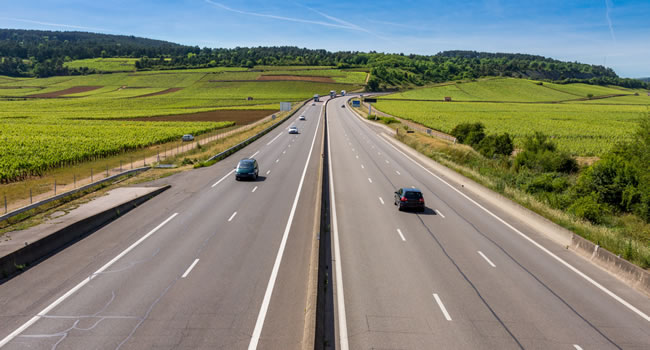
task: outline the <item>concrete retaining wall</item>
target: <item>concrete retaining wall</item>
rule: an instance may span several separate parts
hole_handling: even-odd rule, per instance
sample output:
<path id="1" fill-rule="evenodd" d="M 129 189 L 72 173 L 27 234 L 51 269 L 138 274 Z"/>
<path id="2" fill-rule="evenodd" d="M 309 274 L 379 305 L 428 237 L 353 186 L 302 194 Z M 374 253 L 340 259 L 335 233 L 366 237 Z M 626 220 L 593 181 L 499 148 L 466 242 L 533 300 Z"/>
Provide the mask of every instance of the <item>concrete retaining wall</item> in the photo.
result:
<path id="1" fill-rule="evenodd" d="M 143 203 L 171 187 L 167 185 L 155 191 L 99 213 L 72 224 L 51 234 L 16 251 L 0 258 L 0 280 L 18 273 L 24 269 L 37 263 L 85 237 Z"/>

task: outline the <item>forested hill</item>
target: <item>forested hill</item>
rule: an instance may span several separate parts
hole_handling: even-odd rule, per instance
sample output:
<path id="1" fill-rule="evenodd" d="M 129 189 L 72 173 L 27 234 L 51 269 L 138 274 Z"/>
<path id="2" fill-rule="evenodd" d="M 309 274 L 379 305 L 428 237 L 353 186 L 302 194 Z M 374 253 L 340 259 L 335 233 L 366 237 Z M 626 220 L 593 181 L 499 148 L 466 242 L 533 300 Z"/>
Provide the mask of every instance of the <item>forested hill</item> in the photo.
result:
<path id="1" fill-rule="evenodd" d="M 568 83 L 577 82 L 605 85 L 610 84 L 633 88 L 649 88 L 650 84 L 636 79 L 620 79 L 611 68 L 574 62 L 565 62 L 539 56 L 523 54 L 489 53 L 470 51 L 447 51 L 434 55 L 414 55 L 354 52 L 333 52 L 294 47 L 218 48 L 202 48 L 131 36 L 110 35 L 81 32 L 0 29 L 0 75 L 17 76 L 40 76 L 85 74 L 98 73 L 85 67 L 72 69 L 64 65 L 65 61 L 89 58 L 110 57 L 125 57 L 138 58 L 136 70 L 165 69 L 187 69 L 222 66 L 231 67 L 253 67 L 259 65 L 337 66 L 342 69 L 357 68 L 371 71 L 371 77 L 366 88 L 373 91 L 461 79 L 472 79 L 487 76 L 510 76 Z"/>

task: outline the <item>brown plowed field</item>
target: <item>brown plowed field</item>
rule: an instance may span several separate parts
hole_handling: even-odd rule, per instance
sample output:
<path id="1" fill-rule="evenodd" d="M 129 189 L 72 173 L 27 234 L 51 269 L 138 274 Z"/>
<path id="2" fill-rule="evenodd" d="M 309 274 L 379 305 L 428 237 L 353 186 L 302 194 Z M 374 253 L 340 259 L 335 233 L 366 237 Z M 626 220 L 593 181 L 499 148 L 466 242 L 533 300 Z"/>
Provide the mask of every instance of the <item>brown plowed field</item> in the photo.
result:
<path id="1" fill-rule="evenodd" d="M 257 80 L 268 81 L 306 81 L 315 82 L 332 83 L 336 83 L 333 79 L 329 77 L 319 76 L 305 76 L 283 75 L 260 75 Z"/>
<path id="2" fill-rule="evenodd" d="M 175 92 L 183 89 L 184 88 L 177 87 L 175 88 L 171 88 L 161 91 L 153 93 L 136 96 L 132 97 L 134 98 L 138 98 L 154 96 L 159 95 L 167 94 Z"/>
<path id="3" fill-rule="evenodd" d="M 70 94 L 86 92 L 98 89 L 104 86 L 77 86 L 74 87 L 58 91 L 47 93 L 35 94 L 26 96 L 26 97 L 37 98 L 55 98 Z"/>
<path id="4" fill-rule="evenodd" d="M 279 111 L 275 110 L 217 110 L 215 111 L 201 112 L 189 114 L 162 116 L 139 118 L 120 118 L 116 120 L 143 121 L 177 121 L 190 122 L 194 121 L 198 122 L 215 121 L 213 122 L 228 121 L 234 121 L 238 125 L 244 125 L 252 123 Z"/>

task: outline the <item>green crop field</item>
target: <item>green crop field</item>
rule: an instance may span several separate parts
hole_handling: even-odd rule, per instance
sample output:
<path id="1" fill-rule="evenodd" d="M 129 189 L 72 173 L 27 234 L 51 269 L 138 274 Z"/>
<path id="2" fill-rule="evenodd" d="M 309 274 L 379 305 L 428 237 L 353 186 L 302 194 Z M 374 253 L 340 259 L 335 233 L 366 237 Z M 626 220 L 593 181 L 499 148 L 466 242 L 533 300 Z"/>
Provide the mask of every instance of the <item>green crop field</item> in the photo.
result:
<path id="1" fill-rule="evenodd" d="M 129 71 L 135 70 L 135 62 L 139 59 L 133 58 L 94 58 L 90 59 L 76 60 L 64 63 L 64 66 L 71 68 L 76 68 L 87 67 L 99 71 L 106 72 Z"/>
<path id="2" fill-rule="evenodd" d="M 279 101 L 295 102 L 310 98 L 314 93 L 325 94 L 332 90 L 358 90 L 362 85 L 305 81 L 218 81 L 218 76 L 236 74 L 259 77 L 260 72 L 249 72 L 236 68 L 216 69 L 102 74 L 43 78 L 19 79 L 0 77 L 0 182 L 12 181 L 28 175 L 39 174 L 53 168 L 177 139 L 185 133 L 199 134 L 231 125 L 229 122 L 172 122 L 122 121 L 114 119 L 188 114 L 213 110 L 258 109 L 279 109 Z M 318 75 L 351 80 L 358 72 L 345 72 L 329 69 L 331 76 L 320 70 Z M 265 74 L 283 74 L 287 71 L 285 66 L 279 73 L 266 71 Z M 35 98 L 30 96 L 46 94 L 48 98 Z"/>
<path id="3" fill-rule="evenodd" d="M 650 100 L 647 95 L 605 98 L 594 100 L 544 103 L 544 100 L 554 101 L 558 93 L 570 96 L 565 100 L 570 100 L 591 94 L 598 96 L 625 93 L 633 93 L 617 89 L 580 84 L 559 85 L 546 83 L 538 85 L 531 81 L 514 79 L 494 79 L 477 82 L 430 87 L 386 96 L 379 99 L 376 108 L 390 114 L 417 122 L 433 129 L 448 132 L 459 123 L 470 122 L 482 122 L 486 127 L 486 133 L 500 133 L 507 132 L 513 136 L 517 147 L 521 147 L 524 137 L 538 131 L 550 135 L 557 144 L 559 148 L 577 156 L 598 156 L 604 154 L 615 142 L 627 140 L 636 127 L 640 118 L 649 112 L 649 103 L 642 103 L 645 99 Z M 460 89 L 477 98 L 473 100 L 483 100 L 495 102 L 462 102 L 462 95 L 454 102 L 434 101 L 441 96 L 449 96 L 449 91 L 460 91 Z M 395 100 L 395 98 L 411 98 L 433 101 L 415 101 Z"/>

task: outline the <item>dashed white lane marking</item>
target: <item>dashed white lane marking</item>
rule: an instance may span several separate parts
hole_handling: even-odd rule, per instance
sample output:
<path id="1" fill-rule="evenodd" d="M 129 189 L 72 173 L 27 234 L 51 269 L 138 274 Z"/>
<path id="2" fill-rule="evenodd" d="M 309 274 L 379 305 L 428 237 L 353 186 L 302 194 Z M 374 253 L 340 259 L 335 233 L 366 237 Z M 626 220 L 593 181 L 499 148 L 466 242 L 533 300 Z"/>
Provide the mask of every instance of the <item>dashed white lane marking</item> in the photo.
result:
<path id="1" fill-rule="evenodd" d="M 103 272 L 145 240 L 178 215 L 178 213 L 175 213 L 127 248 L 91 275 L 82 281 L 33 317 L 14 331 L 1 340 L 0 341 L 0 348 L 5 345 L 40 319 L 45 316 L 53 309 L 68 298 L 77 291 Z"/>
<path id="2" fill-rule="evenodd" d="M 224 180 L 233 173 L 234 173 L 236 169 L 234 169 L 232 170 L 219 180 L 211 186 L 213 188 L 218 185 L 218 184 Z"/>
<path id="3" fill-rule="evenodd" d="M 402 240 L 402 241 L 406 241 L 406 240 L 400 229 L 397 229 L 397 231 Z"/>
<path id="4" fill-rule="evenodd" d="M 378 155 L 381 156 L 381 152 L 378 152 Z"/>
<path id="5" fill-rule="evenodd" d="M 352 148 L 352 151 L 355 151 L 355 148 Z"/>
<path id="6" fill-rule="evenodd" d="M 401 175 L 401 173 L 400 172 L 396 170 L 397 175 Z"/>
<path id="7" fill-rule="evenodd" d="M 379 196 L 379 201 L 380 201 L 382 205 L 384 205 L 384 201 L 381 196 L 380 198 Z"/>
<path id="8" fill-rule="evenodd" d="M 260 151 L 259 150 L 257 151 L 248 158 L 252 158 L 258 154 L 259 154 Z"/>
<path id="9" fill-rule="evenodd" d="M 415 189 L 415 186 L 411 186 L 411 188 Z"/>
<path id="10" fill-rule="evenodd" d="M 235 211 L 228 220 L 228 222 L 231 222 L 233 219 L 237 214 L 237 212 Z"/>
<path id="11" fill-rule="evenodd" d="M 282 154 L 286 154 L 286 150 L 285 149 L 282 153 Z"/>
<path id="12" fill-rule="evenodd" d="M 439 294 L 433 293 L 434 299 L 435 299 L 443 314 L 447 321 L 452 321 L 452 320 L 444 305 L 438 295 Z"/>
<path id="13" fill-rule="evenodd" d="M 496 265 L 485 256 L 481 251 L 478 251 L 478 254 L 486 260 L 492 267 L 496 267 Z"/>
<path id="14" fill-rule="evenodd" d="M 194 260 L 194 261 L 184 273 L 181 277 L 182 278 L 186 278 L 189 274 L 191 271 L 199 261 L 198 257 L 197 259 Z"/>
<path id="15" fill-rule="evenodd" d="M 358 155 L 354 156 L 357 158 L 355 159 L 359 159 L 359 156 Z"/>
<path id="16" fill-rule="evenodd" d="M 252 193 L 254 193 L 258 188 L 258 186 L 256 186 L 252 189 Z"/>
<path id="17" fill-rule="evenodd" d="M 579 345 L 575 344 L 573 345 L 576 350 L 583 350 Z"/>
<path id="18" fill-rule="evenodd" d="M 372 179 L 370 178 L 368 178 L 369 183 L 372 183 Z"/>
<path id="19" fill-rule="evenodd" d="M 364 169 L 365 168 L 363 164 L 361 164 L 361 168 Z"/>
<path id="20" fill-rule="evenodd" d="M 275 159 L 277 160 L 274 162 L 278 163 L 279 161 L 279 159 Z"/>
<path id="21" fill-rule="evenodd" d="M 390 163 L 389 160 L 385 160 L 385 163 L 389 164 Z"/>
<path id="22" fill-rule="evenodd" d="M 274 141 L 282 135 L 282 133 L 279 134 L 269 142 L 268 141 L 267 146 L 274 142 Z"/>
<path id="23" fill-rule="evenodd" d="M 435 210 L 435 212 L 443 218 L 445 218 L 445 217 L 439 210 Z"/>
<path id="24" fill-rule="evenodd" d="M 271 170 L 268 170 L 266 173 L 266 175 L 270 174 Z"/>
<path id="25" fill-rule="evenodd" d="M 289 147 L 291 147 L 290 143 L 287 147 L 291 148 Z"/>

